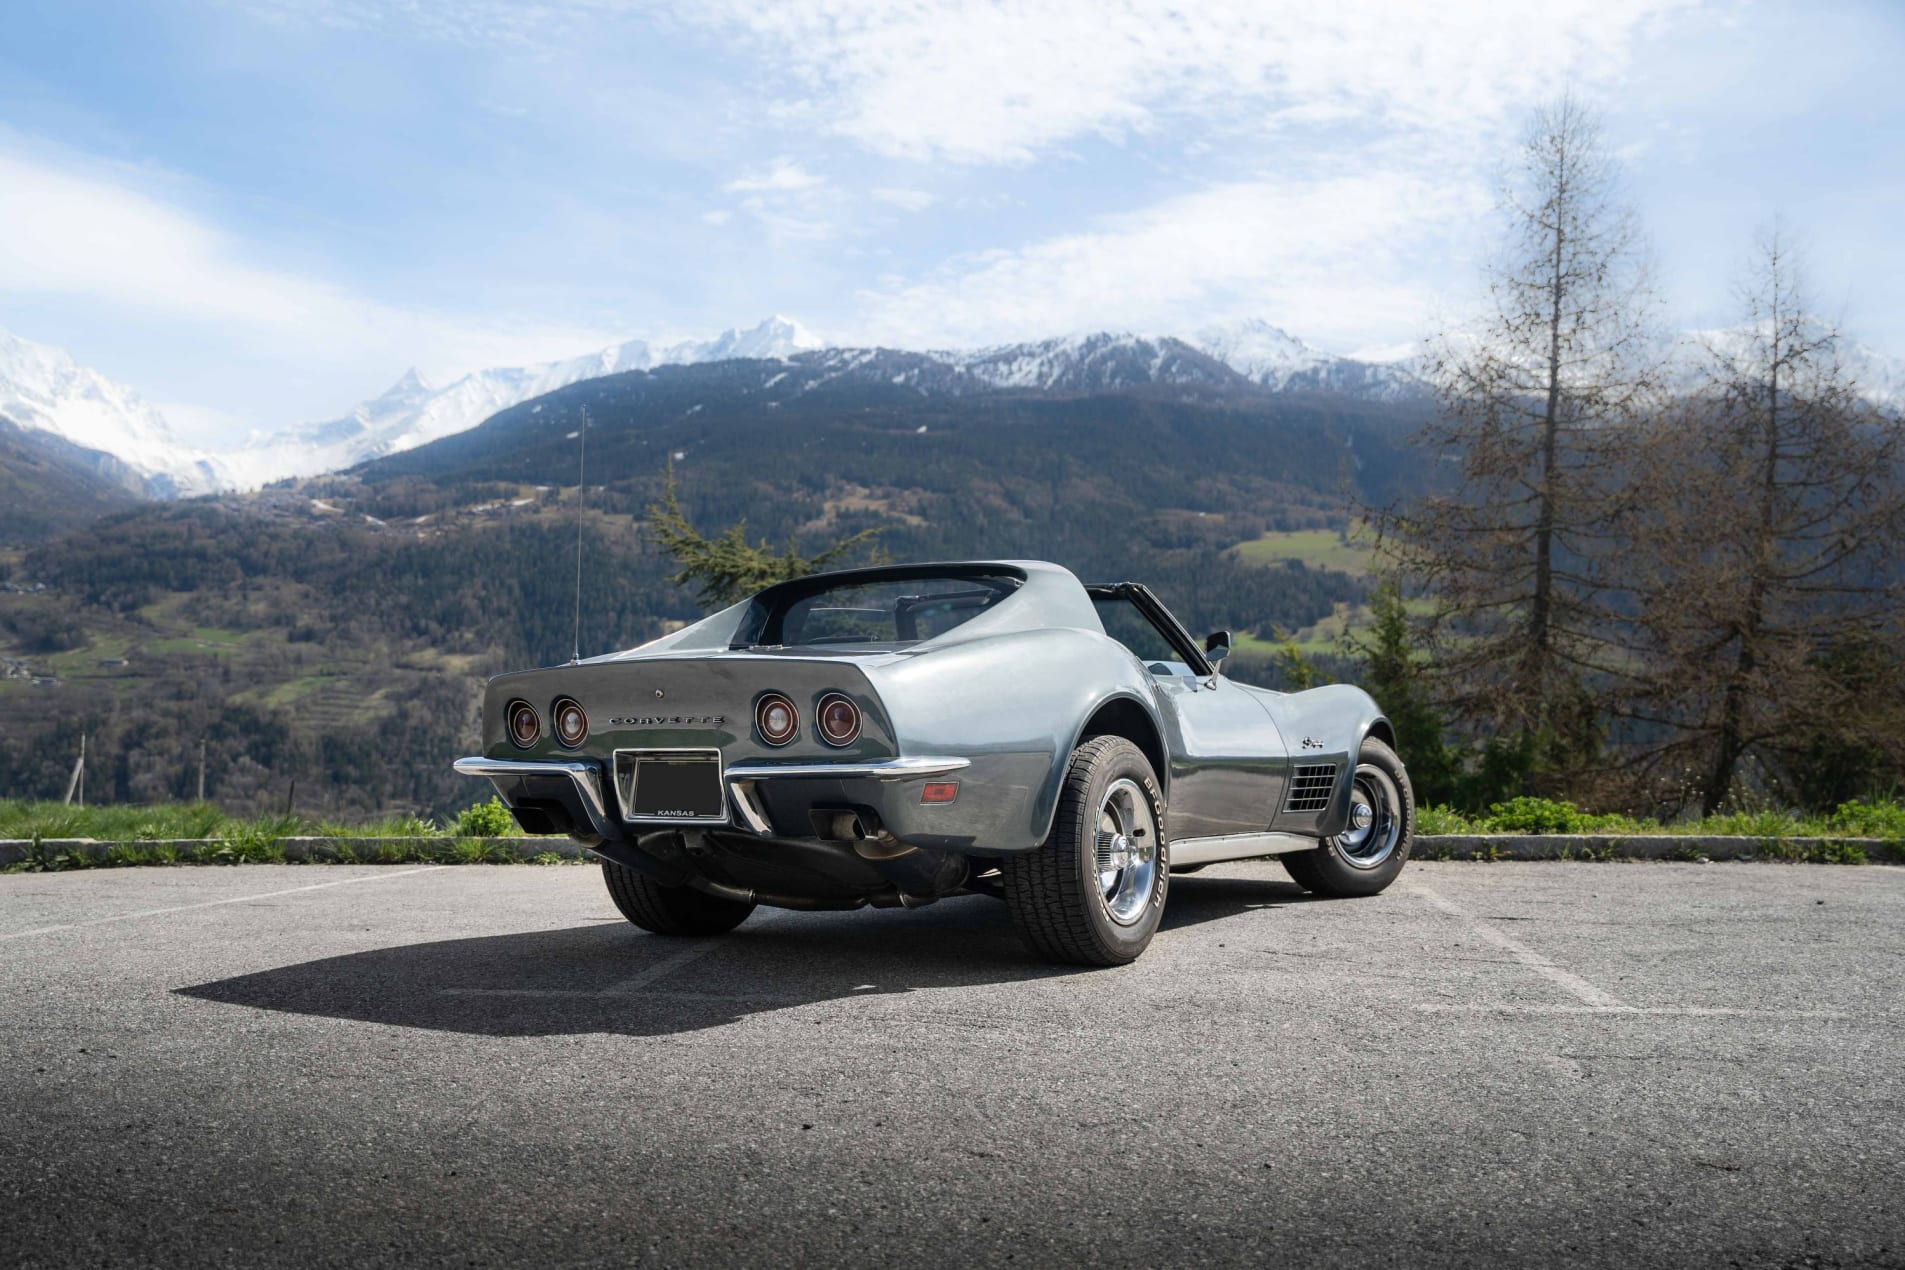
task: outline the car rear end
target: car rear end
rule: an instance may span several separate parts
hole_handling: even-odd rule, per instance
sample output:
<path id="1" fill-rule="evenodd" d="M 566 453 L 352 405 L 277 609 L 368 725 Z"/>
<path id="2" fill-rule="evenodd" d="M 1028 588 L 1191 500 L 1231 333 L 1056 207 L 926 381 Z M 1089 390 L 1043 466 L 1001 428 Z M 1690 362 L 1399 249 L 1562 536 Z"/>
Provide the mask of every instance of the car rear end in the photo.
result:
<path id="1" fill-rule="evenodd" d="M 488 777 L 526 832 L 571 834 L 613 859 L 676 881 L 698 874 L 738 885 L 846 899 L 853 893 L 942 887 L 953 870 L 938 853 L 883 870 L 879 862 L 920 853 L 904 841 L 910 835 L 941 843 L 968 759 L 958 755 L 902 754 L 895 726 L 861 662 L 882 660 L 882 654 L 766 653 L 737 651 L 695 656 L 611 659 L 499 676 L 488 684 L 483 715 L 484 754 L 457 762 L 459 772 Z"/>

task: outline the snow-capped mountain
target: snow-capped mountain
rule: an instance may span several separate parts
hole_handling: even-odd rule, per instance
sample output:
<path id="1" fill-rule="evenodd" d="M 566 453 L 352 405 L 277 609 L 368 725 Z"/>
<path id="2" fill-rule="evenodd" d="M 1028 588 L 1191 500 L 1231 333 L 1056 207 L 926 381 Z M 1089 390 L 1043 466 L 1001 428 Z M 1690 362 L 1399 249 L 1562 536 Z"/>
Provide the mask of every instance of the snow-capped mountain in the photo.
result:
<path id="1" fill-rule="evenodd" d="M 1097 332 L 967 351 L 935 352 L 932 356 L 993 388 L 1075 392 L 1108 390 L 1148 384 L 1215 385 L 1238 382 L 1236 371 L 1188 344 L 1171 337 L 1154 338 L 1126 333 Z"/>
<path id="2" fill-rule="evenodd" d="M 1056 391 L 1098 391 L 1146 384 L 1217 385 L 1245 380 L 1274 392 L 1325 391 L 1390 402 L 1423 394 L 1427 389 L 1405 364 L 1369 362 L 1328 354 L 1257 318 L 1207 326 L 1189 337 L 1100 332 L 933 355 L 993 388 Z"/>
<path id="3" fill-rule="evenodd" d="M 1750 374 L 1767 355 L 1762 332 L 1748 325 L 1687 331 L 1674 349 L 1670 378 L 1674 387 L 1683 391 L 1697 388 L 1719 366 L 1730 363 Z M 1835 366 L 1862 398 L 1883 410 L 1897 412 L 1905 408 L 1905 358 L 1888 356 L 1865 344 L 1841 337 L 1830 351 L 1820 354 L 1814 363 L 1820 370 Z"/>
<path id="4" fill-rule="evenodd" d="M 1421 395 L 1428 389 L 1405 362 L 1372 362 L 1326 354 L 1274 325 L 1255 318 L 1205 326 L 1188 339 L 1190 344 L 1250 380 L 1273 391 L 1334 391 L 1368 399 L 1395 401 Z"/>
<path id="5" fill-rule="evenodd" d="M 1390 401 L 1421 391 L 1421 385 L 1403 366 L 1367 363 L 1323 353 L 1268 323 L 1250 320 L 1204 328 L 1187 340 L 1169 336 L 1096 332 L 967 350 L 926 353 L 831 347 L 791 320 L 776 316 L 747 329 L 730 329 L 710 339 L 661 344 L 635 339 L 561 361 L 474 371 L 438 388 L 413 369 L 383 393 L 339 417 L 251 435 L 242 446 L 213 455 L 180 444 L 157 411 L 139 400 L 135 392 L 75 363 L 65 353 L 0 334 L 0 414 L 95 454 L 99 473 L 148 498 L 256 488 L 276 480 L 336 471 L 467 431 L 506 408 L 581 381 L 624 372 L 735 359 L 811 362 L 798 390 L 811 391 L 836 380 L 875 375 L 921 392 L 1031 391 L 1085 393 L 1152 385 L 1213 388 L 1258 386 L 1273 391 L 1329 391 Z"/>
<path id="6" fill-rule="evenodd" d="M 0 329 L 0 413 L 22 429 L 49 434 L 96 457 L 91 464 L 96 474 L 141 496 L 163 498 L 187 496 L 222 488 L 229 482 L 217 459 L 178 442 L 160 412 L 141 400 L 135 391 L 79 364 L 61 349 L 24 340 Z"/>
<path id="7" fill-rule="evenodd" d="M 740 358 L 782 359 L 796 352 L 821 348 L 823 343 L 795 322 L 776 316 L 745 330 L 730 329 L 713 338 L 658 346 L 636 339 L 571 359 L 519 367 L 487 369 L 467 374 L 440 388 L 431 387 L 413 368 L 383 394 L 358 406 L 348 416 L 254 436 L 226 461 L 240 486 L 253 487 L 287 477 L 320 474 L 416 447 L 470 429 L 504 408 L 580 381 L 628 371 Z"/>

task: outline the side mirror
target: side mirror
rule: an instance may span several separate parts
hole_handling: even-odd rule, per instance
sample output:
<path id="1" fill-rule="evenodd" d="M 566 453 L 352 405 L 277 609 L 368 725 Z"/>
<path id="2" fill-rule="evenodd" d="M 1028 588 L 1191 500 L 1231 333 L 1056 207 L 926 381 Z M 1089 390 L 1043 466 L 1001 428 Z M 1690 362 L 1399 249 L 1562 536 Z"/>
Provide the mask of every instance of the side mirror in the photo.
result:
<path id="1" fill-rule="evenodd" d="M 1220 630 L 1207 635 L 1204 645 L 1205 658 L 1215 667 L 1228 656 L 1231 650 L 1232 635 L 1229 630 Z"/>

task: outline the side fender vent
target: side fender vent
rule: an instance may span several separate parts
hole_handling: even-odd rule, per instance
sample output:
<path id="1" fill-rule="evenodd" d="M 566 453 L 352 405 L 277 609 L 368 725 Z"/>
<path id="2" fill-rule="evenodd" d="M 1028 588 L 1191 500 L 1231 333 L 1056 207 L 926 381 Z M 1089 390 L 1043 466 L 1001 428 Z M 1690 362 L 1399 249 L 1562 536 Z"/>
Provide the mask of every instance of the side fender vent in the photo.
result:
<path id="1" fill-rule="evenodd" d="M 1327 808 L 1333 795 L 1338 767 L 1334 764 L 1296 766 L 1286 805 L 1286 811 L 1290 813 L 1320 813 Z"/>

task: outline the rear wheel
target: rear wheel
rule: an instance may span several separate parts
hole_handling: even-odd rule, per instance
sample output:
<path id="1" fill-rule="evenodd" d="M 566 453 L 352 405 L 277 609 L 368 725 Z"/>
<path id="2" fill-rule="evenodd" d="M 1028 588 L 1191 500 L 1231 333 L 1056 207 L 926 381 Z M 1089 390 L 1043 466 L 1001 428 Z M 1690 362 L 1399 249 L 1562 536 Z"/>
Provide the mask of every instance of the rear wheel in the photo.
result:
<path id="1" fill-rule="evenodd" d="M 1125 964 L 1142 954 L 1158 927 L 1168 888 L 1168 847 L 1163 833 L 1164 807 L 1156 776 L 1139 748 L 1121 737 L 1096 737 L 1076 750 L 1064 781 L 1050 837 L 1038 850 L 1006 857 L 1002 867 L 1005 896 L 1021 936 L 1035 952 L 1053 961 L 1098 966 Z"/>
<path id="2" fill-rule="evenodd" d="M 1385 889 L 1401 871 L 1414 844 L 1415 806 L 1408 774 L 1397 754 L 1380 740 L 1365 740 L 1354 775 L 1349 820 L 1342 832 L 1327 840 L 1316 850 L 1279 856 L 1290 876 L 1310 892 L 1329 897 L 1357 897 L 1374 895 Z"/>
<path id="3" fill-rule="evenodd" d="M 603 860 L 603 876 L 610 895 L 620 912 L 633 924 L 656 934 L 683 936 L 707 936 L 727 933 L 743 922 L 755 908 L 754 904 L 712 896 L 688 887 L 667 886 L 642 873 L 612 861 Z"/>

